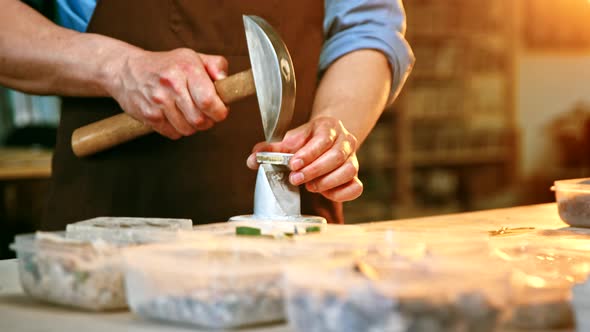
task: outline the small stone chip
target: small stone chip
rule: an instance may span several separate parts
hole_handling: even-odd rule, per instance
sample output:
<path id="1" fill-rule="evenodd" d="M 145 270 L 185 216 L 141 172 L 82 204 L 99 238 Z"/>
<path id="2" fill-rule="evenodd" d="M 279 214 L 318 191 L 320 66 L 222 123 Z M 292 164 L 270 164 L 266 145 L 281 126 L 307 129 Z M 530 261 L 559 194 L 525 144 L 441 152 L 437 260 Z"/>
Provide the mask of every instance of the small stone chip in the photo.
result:
<path id="1" fill-rule="evenodd" d="M 256 159 L 259 164 L 264 164 L 283 165 L 288 166 L 293 154 L 283 153 L 261 152 L 256 154 Z"/>
<path id="2" fill-rule="evenodd" d="M 258 228 L 243 226 L 238 226 L 240 227 L 236 227 L 236 235 L 258 236 L 262 235 L 261 234 L 261 230 Z"/>
<path id="3" fill-rule="evenodd" d="M 318 226 L 308 226 L 310 227 L 306 227 L 306 233 L 316 233 L 321 231 L 321 228 Z"/>

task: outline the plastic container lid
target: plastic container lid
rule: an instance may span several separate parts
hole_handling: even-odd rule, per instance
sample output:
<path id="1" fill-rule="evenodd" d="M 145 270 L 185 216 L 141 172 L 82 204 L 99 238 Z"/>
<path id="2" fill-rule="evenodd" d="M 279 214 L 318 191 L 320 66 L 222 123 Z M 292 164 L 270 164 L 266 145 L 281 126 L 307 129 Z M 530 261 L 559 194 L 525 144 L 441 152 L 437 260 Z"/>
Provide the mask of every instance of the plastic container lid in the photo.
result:
<path id="1" fill-rule="evenodd" d="M 590 193 L 590 178 L 579 178 L 575 179 L 560 180 L 554 181 L 554 186 L 551 187 L 551 190 L 556 191 L 566 191 L 573 192 Z"/>
<path id="2" fill-rule="evenodd" d="M 236 235 L 236 228 L 241 227 L 247 227 L 256 228 L 261 231 L 261 235 L 276 238 L 283 238 L 301 235 L 339 235 L 364 233 L 363 227 L 352 225 L 322 224 L 301 222 L 279 221 L 264 221 L 235 221 L 195 226 L 194 231 L 200 233 L 219 236 L 232 236 Z"/>
<path id="3" fill-rule="evenodd" d="M 461 237 L 456 234 L 449 236 L 443 234 L 422 232 L 387 230 L 389 231 L 358 233 L 351 233 L 333 236 L 329 235 L 313 237 L 299 237 L 294 240 L 304 245 L 329 247 L 335 247 L 343 249 L 350 248 L 357 250 L 364 249 L 368 252 L 377 253 L 386 259 L 392 257 L 402 257 L 412 260 L 421 260 L 430 257 L 456 257 L 477 256 L 482 257 L 489 256 L 490 251 L 488 237 L 473 235 Z"/>
<path id="4" fill-rule="evenodd" d="M 74 239 L 92 241 L 100 239 L 113 243 L 126 244 L 138 244 L 164 241 L 174 239 L 175 233 L 179 231 L 191 231 L 193 226 L 191 219 L 173 219 L 151 218 L 104 217 L 100 217 L 69 224 L 66 226 L 66 237 Z"/>

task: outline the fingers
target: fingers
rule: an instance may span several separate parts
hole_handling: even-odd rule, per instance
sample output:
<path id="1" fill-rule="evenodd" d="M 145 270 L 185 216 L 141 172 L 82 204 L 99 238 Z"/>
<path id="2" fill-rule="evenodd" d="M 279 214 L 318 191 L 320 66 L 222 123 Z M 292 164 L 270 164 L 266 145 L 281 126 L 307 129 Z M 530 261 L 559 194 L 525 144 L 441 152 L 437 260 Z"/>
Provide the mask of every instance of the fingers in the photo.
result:
<path id="1" fill-rule="evenodd" d="M 326 150 L 323 150 L 325 145 L 323 146 L 319 144 L 327 144 L 322 142 L 318 143 L 315 148 L 313 147 L 308 150 L 312 152 L 301 158 L 304 162 L 308 162 L 305 158 L 309 156 L 314 157 L 316 153 L 319 156 L 314 158 L 309 165 L 301 169 L 297 170 L 290 175 L 290 180 L 292 184 L 297 185 L 307 182 L 329 173 L 337 169 L 345 163 L 353 153 L 352 143 L 343 137 Z M 293 165 L 301 165 L 296 162 L 298 161 L 293 161 Z M 313 144 L 313 139 L 309 142 Z M 306 145 L 302 150 L 308 146 Z"/>
<path id="2" fill-rule="evenodd" d="M 259 165 L 256 159 L 256 153 L 261 152 L 285 152 L 282 147 L 280 143 L 275 143 L 261 142 L 256 144 L 252 150 L 252 152 L 247 159 L 247 165 L 250 169 L 254 170 L 258 169 Z"/>
<path id="3" fill-rule="evenodd" d="M 143 118 L 145 123 L 151 126 L 155 131 L 164 136 L 174 140 L 181 138 L 182 136 L 168 121 L 165 115 L 163 110 L 159 109 L 152 109 L 146 108 L 143 114 Z M 141 110 L 137 110 L 137 112 L 141 112 Z M 132 113 L 137 113 L 135 112 L 129 112 Z"/>
<path id="4" fill-rule="evenodd" d="M 228 109 L 217 94 L 213 83 L 204 69 L 197 69 L 195 73 L 190 74 L 188 78 L 188 86 L 191 97 L 198 110 L 215 122 L 223 121 L 228 116 Z"/>
<path id="5" fill-rule="evenodd" d="M 152 128 L 157 132 L 162 135 L 168 138 L 173 140 L 177 140 L 181 138 L 182 136 L 170 123 L 166 121 L 162 121 L 162 122 L 154 124 L 152 124 Z"/>
<path id="6" fill-rule="evenodd" d="M 259 143 L 253 148 L 252 153 L 247 160 L 247 164 L 250 169 L 256 170 L 259 166 L 256 160 L 256 152 L 269 152 L 292 153 L 304 146 L 308 136 L 311 134 L 311 125 L 303 125 L 286 133 L 284 141 L 272 143 L 263 142 Z M 290 166 L 293 170 L 293 160 L 291 160 Z M 299 165 L 300 161 L 296 161 L 295 165 Z"/>
<path id="7" fill-rule="evenodd" d="M 212 127 L 214 123 L 211 119 L 207 117 L 197 108 L 188 92 L 188 85 L 187 89 L 178 94 L 178 96 L 175 102 L 175 106 L 181 111 L 187 121 L 195 130 L 200 131 L 208 129 Z"/>
<path id="8" fill-rule="evenodd" d="M 329 199 L 340 202 L 354 200 L 362 194 L 363 188 L 362 182 L 358 178 L 359 165 L 355 153 L 358 142 L 355 136 L 348 132 L 338 120 L 331 118 L 319 118 L 288 132 L 282 142 L 274 143 L 263 142 L 255 145 L 247 161 L 248 168 L 257 169 L 258 165 L 255 154 L 260 151 L 295 153 L 291 160 L 290 164 L 292 171 L 288 180 L 294 185 L 305 184 L 308 191 L 317 192 Z"/>
<path id="9" fill-rule="evenodd" d="M 134 102 L 126 99 L 126 103 L 120 103 L 121 107 L 131 116 L 135 119 L 153 128 L 155 131 L 164 136 L 174 140 L 179 139 L 182 135 L 173 127 L 168 122 L 163 110 L 159 107 L 155 107 L 145 102 L 140 97 L 134 100 Z"/>
<path id="10" fill-rule="evenodd" d="M 349 158 L 347 162 L 346 162 L 335 170 L 329 173 L 314 180 L 310 181 L 306 183 L 306 189 L 311 192 L 325 192 L 345 184 L 357 177 L 359 168 L 358 160 L 354 156 Z"/>
<path id="11" fill-rule="evenodd" d="M 222 56 L 213 55 L 199 54 L 207 71 L 210 77 L 215 81 L 223 79 L 227 77 L 228 69 L 228 61 Z"/>
<path id="12" fill-rule="evenodd" d="M 194 134 L 196 130 L 186 119 L 195 118 L 195 108 L 191 105 L 181 100 L 183 92 L 179 87 L 177 82 L 170 78 L 163 77 L 159 80 L 164 83 L 159 87 L 155 89 L 151 98 L 151 102 L 148 109 L 144 110 L 144 116 L 154 128 L 166 128 L 165 131 L 168 131 L 168 126 L 157 125 L 163 121 L 167 121 L 177 133 L 184 136 L 188 136 Z M 185 109 L 186 115 L 180 111 L 178 105 L 180 105 Z M 150 119 L 150 113 L 157 115 Z M 174 96 L 177 96 L 176 101 Z"/>
<path id="13" fill-rule="evenodd" d="M 314 135 L 309 142 L 294 155 L 291 162 L 291 166 L 294 171 L 300 170 L 303 166 L 311 164 L 326 152 L 331 149 L 335 142 L 337 135 L 335 130 L 330 129 L 330 130 Z M 318 165 L 315 166 L 317 169 Z"/>
<path id="14" fill-rule="evenodd" d="M 186 119 L 184 115 L 174 104 L 166 108 L 164 112 L 167 119 L 169 123 L 173 126 L 176 131 L 184 136 L 189 136 L 195 133 L 196 129 L 192 127 Z"/>
<path id="15" fill-rule="evenodd" d="M 312 123 L 308 123 L 291 130 L 286 133 L 281 143 L 282 149 L 287 153 L 294 153 L 305 145 L 312 135 L 314 130 L 314 126 Z"/>
<path id="16" fill-rule="evenodd" d="M 355 177 L 354 179 L 343 185 L 332 189 L 322 193 L 323 196 L 333 201 L 340 202 L 350 201 L 356 199 L 362 194 L 363 190 L 363 184 L 359 179 Z"/>
<path id="17" fill-rule="evenodd" d="M 214 85 L 211 80 L 215 81 L 223 79 L 227 77 L 228 67 L 228 62 L 223 56 L 199 54 L 210 80 L 203 80 L 203 90 L 197 87 L 192 90 L 189 81 L 189 89 L 201 111 L 215 122 L 223 121 L 227 117 L 228 113 L 227 107 L 219 97 L 217 93 Z M 200 99 L 200 103 L 196 101 Z"/>
<path id="18" fill-rule="evenodd" d="M 118 72 L 111 94 L 119 103 L 123 110 L 139 121 L 152 126 L 155 130 L 165 136 L 175 139 L 193 134 L 197 131 L 209 129 L 217 122 L 224 120 L 227 116 L 228 110 L 217 94 L 213 81 L 222 79 L 227 75 L 228 63 L 226 59 L 220 56 L 208 55 L 201 55 L 188 48 L 181 48 L 166 52 L 159 52 L 139 51 L 127 60 Z"/>

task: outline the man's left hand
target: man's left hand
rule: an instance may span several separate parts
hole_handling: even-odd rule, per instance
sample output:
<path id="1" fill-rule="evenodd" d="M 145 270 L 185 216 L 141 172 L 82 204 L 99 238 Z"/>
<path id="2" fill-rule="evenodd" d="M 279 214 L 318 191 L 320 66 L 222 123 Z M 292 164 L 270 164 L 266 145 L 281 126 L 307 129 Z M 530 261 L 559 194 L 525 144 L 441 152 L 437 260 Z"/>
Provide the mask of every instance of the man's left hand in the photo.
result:
<path id="1" fill-rule="evenodd" d="M 274 152 L 293 153 L 290 163 L 291 172 L 289 180 L 294 185 L 305 184 L 307 191 L 319 193 L 331 200 L 340 202 L 354 200 L 362 194 L 363 186 L 358 177 L 359 164 L 356 155 L 356 151 L 358 143 L 356 137 L 347 130 L 340 121 L 332 117 L 318 117 L 299 127 L 287 132 L 282 142 L 272 143 L 263 142 L 256 145 L 248 159 L 247 164 L 252 169 L 258 168 L 255 156 L 257 152 Z"/>

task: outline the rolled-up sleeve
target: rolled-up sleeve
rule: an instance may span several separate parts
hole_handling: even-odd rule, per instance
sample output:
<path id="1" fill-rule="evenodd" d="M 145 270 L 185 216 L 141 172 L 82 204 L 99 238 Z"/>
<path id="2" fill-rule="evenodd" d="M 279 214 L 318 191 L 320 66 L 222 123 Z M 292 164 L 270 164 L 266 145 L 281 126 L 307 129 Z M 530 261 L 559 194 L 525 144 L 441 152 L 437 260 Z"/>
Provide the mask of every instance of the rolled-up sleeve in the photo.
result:
<path id="1" fill-rule="evenodd" d="M 404 36 L 406 27 L 404 10 L 401 0 L 325 0 L 325 12 L 324 27 L 325 41 L 320 58 L 320 72 L 324 71 L 336 60 L 346 54 L 361 49 L 372 49 L 380 51 L 386 56 L 390 63 L 393 75 L 389 104 L 397 97 L 413 66 L 415 58 L 412 51 Z"/>

